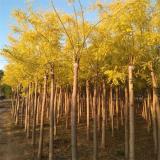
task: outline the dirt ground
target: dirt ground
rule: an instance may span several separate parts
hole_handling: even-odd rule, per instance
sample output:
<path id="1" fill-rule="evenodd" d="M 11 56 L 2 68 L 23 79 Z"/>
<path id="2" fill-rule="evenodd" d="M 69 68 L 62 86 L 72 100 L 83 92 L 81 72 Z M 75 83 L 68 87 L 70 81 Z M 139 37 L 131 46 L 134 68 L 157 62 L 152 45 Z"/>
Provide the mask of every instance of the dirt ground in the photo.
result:
<path id="1" fill-rule="evenodd" d="M 23 128 L 15 126 L 12 120 L 9 107 L 11 105 L 7 102 L 0 102 L 0 160 L 35 160 L 33 153 L 33 148 L 30 143 L 31 141 L 26 138 Z M 136 160 L 155 160 L 153 143 L 152 134 L 147 132 L 147 127 L 145 122 L 140 116 L 136 116 L 135 136 L 136 142 L 135 146 L 136 152 Z M 125 128 L 121 127 L 118 132 L 115 128 L 115 134 L 113 138 L 111 135 L 111 129 L 107 128 L 107 145 L 106 149 L 101 149 L 100 147 L 98 152 L 99 156 L 98 160 L 124 160 L 124 129 Z M 61 122 L 61 125 L 59 125 L 57 131 L 57 135 L 55 139 L 54 144 L 55 160 L 71 160 L 71 156 L 70 133 L 70 129 L 66 130 L 64 122 Z M 87 143 L 86 139 L 85 119 L 81 119 L 81 123 L 78 127 L 78 148 L 79 160 L 92 160 L 92 135 Z M 45 129 L 44 151 L 43 160 L 48 160 L 48 127 L 46 124 Z M 99 141 L 99 147 L 101 139 L 99 138 L 98 143 Z M 100 134 L 98 137 L 101 137 Z M 36 148 L 39 145 L 37 144 Z M 38 137 L 37 141 L 38 142 Z"/>
<path id="2" fill-rule="evenodd" d="M 10 103 L 1 101 L 0 104 L 0 160 L 32 160 L 31 151 L 31 145 L 28 143 L 27 143 L 24 132 L 22 128 L 17 128 L 14 124 L 11 118 L 10 108 Z"/>

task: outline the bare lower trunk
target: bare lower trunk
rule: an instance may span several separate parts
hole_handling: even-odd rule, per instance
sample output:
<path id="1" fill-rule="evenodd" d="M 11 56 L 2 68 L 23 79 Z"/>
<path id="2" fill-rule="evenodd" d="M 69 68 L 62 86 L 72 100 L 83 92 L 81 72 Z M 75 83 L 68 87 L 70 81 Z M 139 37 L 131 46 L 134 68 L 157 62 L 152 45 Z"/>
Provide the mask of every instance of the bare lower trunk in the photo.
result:
<path id="1" fill-rule="evenodd" d="M 66 109 L 66 129 L 68 129 L 69 123 L 69 119 L 70 105 L 70 98 L 71 100 L 70 96 L 71 97 L 68 89 L 67 91 L 67 102 L 66 106 L 67 104 Z"/>
<path id="2" fill-rule="evenodd" d="M 13 88 L 12 89 L 12 93 L 11 98 L 12 99 L 11 103 L 12 101 L 11 106 L 11 111 L 12 117 L 14 117 L 14 113 L 15 103 L 15 92 Z"/>
<path id="3" fill-rule="evenodd" d="M 125 116 L 125 159 L 128 160 L 129 145 L 129 129 L 128 116 L 129 116 L 128 113 L 129 115 L 128 110 L 128 90 L 126 85 L 125 90 L 125 106 L 124 110 Z"/>
<path id="4" fill-rule="evenodd" d="M 160 112 L 158 96 L 158 84 L 156 75 L 153 70 L 152 68 L 151 75 L 152 79 L 153 95 L 153 104 L 154 112 L 156 112 L 155 115 L 156 115 L 157 125 L 158 129 L 156 130 L 158 131 L 157 136 L 157 148 L 158 146 L 157 151 L 157 160 L 159 160 L 160 158 Z"/>
<path id="5" fill-rule="evenodd" d="M 77 109 L 78 114 L 77 112 L 78 116 L 78 125 L 80 122 L 80 104 L 81 106 L 80 102 L 81 104 L 80 100 L 81 102 L 80 98 L 81 100 L 80 93 L 80 88 L 77 94 L 77 107 L 78 111 Z"/>
<path id="6" fill-rule="evenodd" d="M 28 110 L 28 96 L 26 96 L 25 103 L 25 121 L 24 119 L 25 123 L 25 127 L 24 128 L 25 132 L 27 132 L 27 116 L 28 112 L 27 114 Z M 28 92 L 27 93 L 28 95 Z"/>
<path id="7" fill-rule="evenodd" d="M 97 160 L 97 153 L 98 155 L 97 148 L 97 86 L 95 83 L 94 89 L 93 104 L 93 160 Z"/>
<path id="8" fill-rule="evenodd" d="M 30 118 L 31 114 L 30 116 L 31 104 L 31 89 L 32 85 L 30 84 L 29 83 L 28 94 L 28 98 L 27 103 L 28 101 L 27 108 L 27 138 L 31 137 L 30 136 Z"/>
<path id="9" fill-rule="evenodd" d="M 99 91 L 98 98 L 98 111 L 97 120 L 97 124 L 98 132 L 100 132 L 100 128 L 101 120 L 100 122 L 101 114 L 101 89 L 99 89 L 98 93 Z"/>
<path id="10" fill-rule="evenodd" d="M 102 104 L 102 148 L 105 148 L 106 142 L 106 87 L 104 79 L 103 81 L 103 89 Z"/>
<path id="11" fill-rule="evenodd" d="M 111 84 L 110 89 L 110 116 L 111 122 L 112 134 L 112 138 L 114 135 L 114 109 L 112 96 L 113 92 L 112 94 L 113 89 Z"/>
<path id="12" fill-rule="evenodd" d="M 54 111 L 53 113 L 54 109 L 54 72 L 52 67 L 51 69 L 51 75 L 50 73 L 51 79 L 51 88 L 50 103 L 50 130 L 49 137 L 50 135 L 49 146 L 49 160 L 53 160 L 53 155 L 54 155 L 53 151 L 53 147 L 54 133 Z"/>
<path id="13" fill-rule="evenodd" d="M 39 143 L 38 152 L 38 160 L 41 160 L 43 147 L 43 139 L 44 125 L 44 114 L 46 99 L 46 93 L 47 87 L 46 89 L 47 85 L 47 76 L 45 75 L 44 79 L 44 83 L 43 98 L 42 103 L 41 116 L 40 131 Z"/>
<path id="14" fill-rule="evenodd" d="M 116 87 L 116 123 L 117 121 L 116 126 L 118 130 L 119 128 L 119 100 L 118 91 L 118 87 Z"/>
<path id="15" fill-rule="evenodd" d="M 72 160 L 76 160 L 78 159 L 77 152 L 77 122 L 76 124 L 77 118 L 77 97 L 78 81 L 78 73 L 79 63 L 75 61 L 74 66 L 74 70 L 73 85 L 72 99 L 71 112 L 71 137 L 72 153 Z"/>
<path id="16" fill-rule="evenodd" d="M 21 126 L 23 126 L 23 122 L 24 114 L 24 110 L 25 98 L 23 96 L 21 106 Z"/>
<path id="17" fill-rule="evenodd" d="M 147 126 L 148 133 L 150 133 L 151 127 L 151 107 L 150 96 L 150 92 L 148 89 L 147 100 L 147 104 L 148 118 L 148 128 Z"/>
<path id="18" fill-rule="evenodd" d="M 56 119 L 57 115 L 57 96 L 58 88 L 56 87 L 54 98 L 54 136 L 56 136 L 57 132 L 57 123 Z"/>
<path id="19" fill-rule="evenodd" d="M 130 130 L 129 139 L 129 160 L 135 160 L 135 136 L 134 121 L 134 103 L 133 88 L 133 66 L 130 65 L 129 68 L 129 132 Z"/>
<path id="20" fill-rule="evenodd" d="M 154 102 L 152 105 L 152 110 L 151 108 L 152 112 L 152 120 L 153 130 L 153 134 L 154 148 L 154 153 L 157 154 L 158 145 L 157 142 L 158 142 L 157 139 L 157 127 L 156 114 L 156 109 L 154 104 L 153 106 Z"/>
<path id="21" fill-rule="evenodd" d="M 90 88 L 88 79 L 86 82 L 86 97 L 87 111 L 87 140 L 89 140 L 89 131 L 90 127 L 89 122 L 90 116 L 89 118 L 90 108 L 90 101 L 89 103 L 90 99 L 89 88 Z"/>
<path id="22" fill-rule="evenodd" d="M 16 125 L 18 125 L 19 121 L 19 116 L 20 102 L 20 94 L 19 96 L 20 87 L 18 85 L 17 90 L 17 99 L 16 112 L 16 123 L 15 121 Z"/>
<path id="23" fill-rule="evenodd" d="M 34 147 L 35 143 L 35 139 L 36 135 L 35 137 L 36 125 L 36 121 L 37 107 L 37 91 L 38 85 L 36 80 L 35 84 L 35 88 L 34 101 L 33 115 L 33 123 L 32 136 L 32 144 Z"/>

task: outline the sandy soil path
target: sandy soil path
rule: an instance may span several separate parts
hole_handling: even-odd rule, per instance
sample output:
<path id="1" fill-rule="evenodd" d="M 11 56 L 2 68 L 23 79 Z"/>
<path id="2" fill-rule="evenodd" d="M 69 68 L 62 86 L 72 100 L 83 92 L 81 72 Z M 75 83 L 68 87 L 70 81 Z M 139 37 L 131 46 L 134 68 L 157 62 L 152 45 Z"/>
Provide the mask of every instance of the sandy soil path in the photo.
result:
<path id="1" fill-rule="evenodd" d="M 26 143 L 27 141 L 25 137 L 25 135 L 22 128 L 18 128 L 12 123 L 11 116 L 9 109 L 9 105 L 8 102 L 0 102 L 0 160 L 31 160 L 32 155 L 31 157 L 30 153 L 31 147 L 29 143 L 28 144 Z"/>

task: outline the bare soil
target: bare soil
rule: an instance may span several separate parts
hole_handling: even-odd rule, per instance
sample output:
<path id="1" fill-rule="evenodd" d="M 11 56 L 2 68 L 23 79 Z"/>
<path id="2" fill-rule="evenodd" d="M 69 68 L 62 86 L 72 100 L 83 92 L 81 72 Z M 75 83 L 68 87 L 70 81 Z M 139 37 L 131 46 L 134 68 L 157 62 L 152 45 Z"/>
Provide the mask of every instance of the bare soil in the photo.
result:
<path id="1" fill-rule="evenodd" d="M 1 100 L 0 105 L 0 160 L 32 160 L 31 149 L 31 145 L 28 143 L 27 142 L 23 129 L 15 126 L 11 117 L 10 108 L 10 102 L 2 102 Z"/>
<path id="2" fill-rule="evenodd" d="M 0 160 L 34 160 L 36 159 L 33 153 L 33 148 L 31 144 L 31 140 L 27 140 L 23 127 L 16 127 L 11 116 L 9 107 L 11 103 L 5 102 L 0 102 Z M 135 146 L 136 152 L 136 160 L 155 160 L 154 149 L 152 134 L 147 132 L 147 126 L 145 122 L 140 115 L 136 116 L 135 136 L 136 142 Z M 114 137 L 111 136 L 111 129 L 107 127 L 107 144 L 106 149 L 102 149 L 100 146 L 101 139 L 101 135 L 97 136 L 99 137 L 98 143 L 99 141 L 99 160 L 124 160 L 124 128 L 120 126 L 119 130 L 115 129 Z M 57 136 L 55 137 L 54 144 L 55 160 L 71 160 L 71 156 L 70 133 L 70 129 L 66 129 L 64 119 L 59 124 L 57 131 Z M 79 160 L 92 160 L 93 158 L 92 151 L 93 147 L 92 142 L 92 130 L 90 135 L 90 140 L 91 141 L 87 142 L 86 137 L 86 133 L 85 118 L 82 117 L 81 122 L 78 126 L 78 148 Z M 45 125 L 45 130 L 44 149 L 43 160 L 48 160 L 48 136 L 49 134 L 48 129 L 48 125 Z M 37 133 L 37 137 L 36 139 L 37 141 L 35 153 L 36 156 L 38 145 L 38 131 Z"/>

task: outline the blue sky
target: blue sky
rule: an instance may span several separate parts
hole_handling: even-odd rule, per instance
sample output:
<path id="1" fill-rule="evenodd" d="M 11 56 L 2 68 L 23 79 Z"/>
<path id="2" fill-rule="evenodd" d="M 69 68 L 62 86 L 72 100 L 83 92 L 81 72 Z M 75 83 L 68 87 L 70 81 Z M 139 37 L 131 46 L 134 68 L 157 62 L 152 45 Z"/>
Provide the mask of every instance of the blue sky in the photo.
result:
<path id="1" fill-rule="evenodd" d="M 26 8 L 26 0 L 0 0 L 0 49 L 2 49 L 7 43 L 7 38 L 9 34 L 11 31 L 11 27 L 15 22 L 11 15 L 12 11 L 16 9 L 21 9 L 25 10 Z M 50 4 L 50 0 L 28 0 L 32 2 L 33 9 L 38 10 L 44 10 L 51 9 Z M 67 12 L 71 12 L 72 8 L 67 4 L 67 0 L 53 0 L 54 3 L 57 9 L 66 11 Z M 0 57 L 0 69 L 3 69 L 7 62 L 5 58 L 1 56 Z M 84 7 L 87 6 L 92 3 L 96 1 L 94 0 L 81 0 L 82 3 Z M 95 19 L 95 14 L 91 13 L 93 14 L 87 16 L 87 18 L 91 20 Z M 112 0 L 105 0 L 106 2 Z"/>

